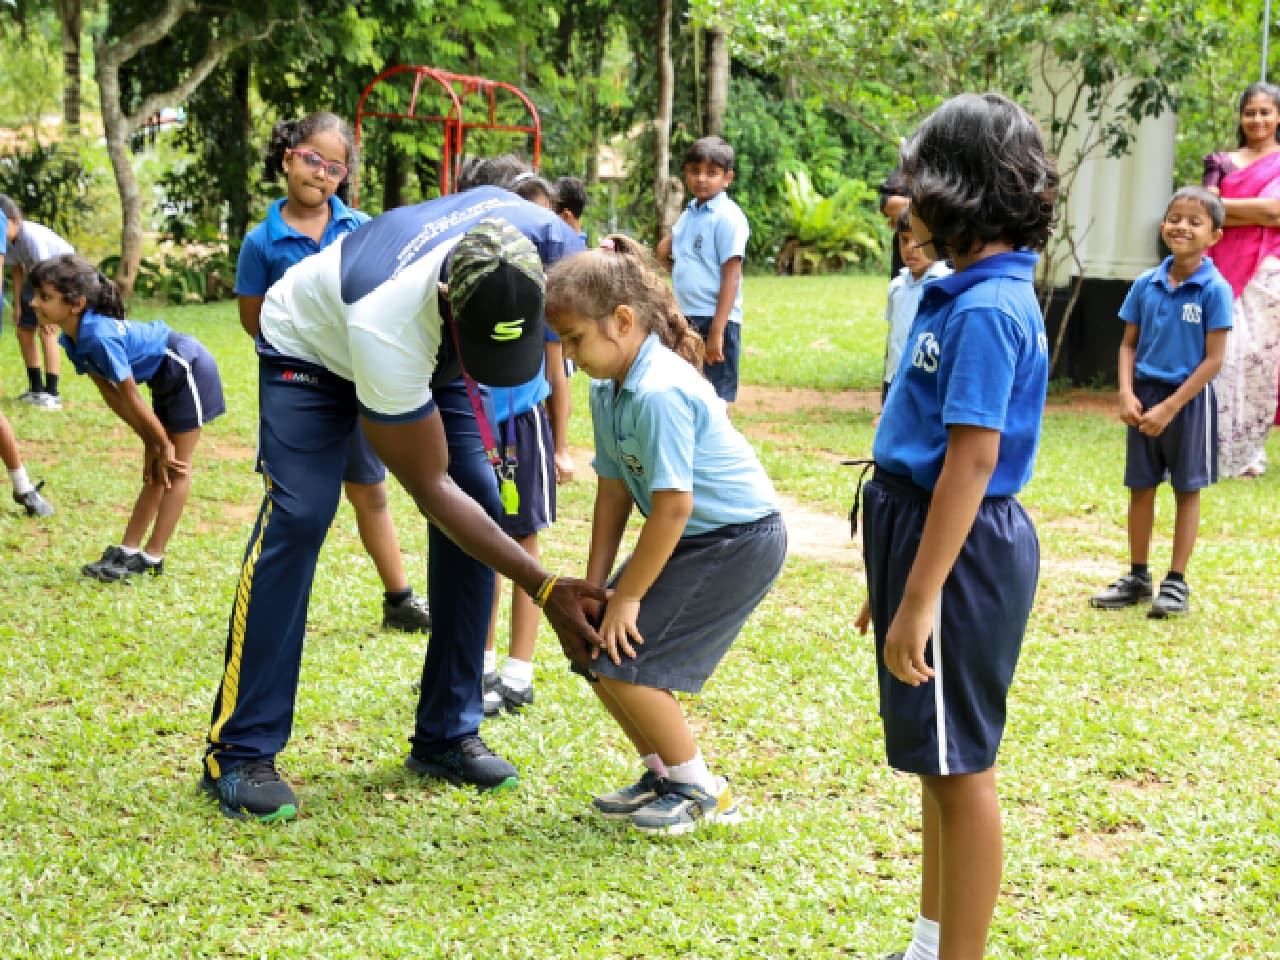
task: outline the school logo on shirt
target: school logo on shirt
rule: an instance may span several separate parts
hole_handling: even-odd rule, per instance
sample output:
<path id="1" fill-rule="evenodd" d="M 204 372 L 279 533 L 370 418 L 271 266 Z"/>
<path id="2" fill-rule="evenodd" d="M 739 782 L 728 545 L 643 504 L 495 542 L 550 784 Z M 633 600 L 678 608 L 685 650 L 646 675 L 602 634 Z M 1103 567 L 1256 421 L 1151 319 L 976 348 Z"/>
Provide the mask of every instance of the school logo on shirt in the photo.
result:
<path id="1" fill-rule="evenodd" d="M 933 373 L 937 371 L 940 352 L 940 345 L 932 332 L 927 331 L 920 334 L 917 338 L 912 357 L 912 365 L 928 373 Z"/>
<path id="2" fill-rule="evenodd" d="M 1185 323 L 1198 324 L 1202 324 L 1202 310 L 1199 304 L 1191 303 L 1183 304 L 1182 319 Z"/>

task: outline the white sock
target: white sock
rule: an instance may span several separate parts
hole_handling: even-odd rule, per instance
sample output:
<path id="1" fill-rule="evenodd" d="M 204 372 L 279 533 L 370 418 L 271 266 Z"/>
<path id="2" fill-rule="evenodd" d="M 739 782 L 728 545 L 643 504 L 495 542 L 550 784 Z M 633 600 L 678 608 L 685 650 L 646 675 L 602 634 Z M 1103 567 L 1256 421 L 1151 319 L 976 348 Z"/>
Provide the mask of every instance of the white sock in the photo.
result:
<path id="1" fill-rule="evenodd" d="M 484 654 L 483 672 L 487 674 L 495 672 L 497 667 L 496 658 L 496 650 L 492 649 L 485 649 Z"/>
<path id="2" fill-rule="evenodd" d="M 913 938 L 908 948 L 904 954 L 903 960 L 937 960 L 937 955 L 940 939 L 940 924 L 936 921 L 930 920 L 921 915 L 916 920 Z"/>
<path id="3" fill-rule="evenodd" d="M 20 496 L 33 489 L 33 485 L 28 476 L 24 466 L 19 466 L 17 469 L 9 471 L 14 494 Z"/>
<path id="4" fill-rule="evenodd" d="M 144 551 L 140 551 L 143 558 L 148 564 L 154 565 L 160 563 L 163 558 L 163 554 L 158 556 L 154 556 Z"/>
<path id="5" fill-rule="evenodd" d="M 508 688 L 517 691 L 522 691 L 527 689 L 531 686 L 533 670 L 533 663 L 519 660 L 509 656 L 504 663 L 502 670 L 502 680 Z"/>
<path id="6" fill-rule="evenodd" d="M 661 778 L 669 778 L 669 773 L 667 768 L 657 753 L 653 753 L 642 757 L 642 762 L 646 769 L 654 773 Z"/>
<path id="7" fill-rule="evenodd" d="M 699 749 L 692 760 L 682 763 L 668 766 L 669 778 L 677 782 L 695 785 L 711 793 L 716 793 L 720 784 L 710 773 Z"/>
<path id="8" fill-rule="evenodd" d="M 125 557 L 132 556 L 141 552 L 138 548 L 129 547 L 122 544 L 118 548 Z"/>

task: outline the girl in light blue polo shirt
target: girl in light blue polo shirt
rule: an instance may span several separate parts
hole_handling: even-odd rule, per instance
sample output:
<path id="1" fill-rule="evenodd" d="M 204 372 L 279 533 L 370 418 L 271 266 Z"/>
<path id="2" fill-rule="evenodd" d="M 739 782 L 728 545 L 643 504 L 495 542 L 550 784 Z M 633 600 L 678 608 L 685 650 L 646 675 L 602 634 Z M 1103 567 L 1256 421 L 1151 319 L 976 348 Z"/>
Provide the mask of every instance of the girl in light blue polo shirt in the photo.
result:
<path id="1" fill-rule="evenodd" d="M 563 342 L 564 354 L 592 377 L 591 402 L 596 451 L 593 465 L 599 478 L 586 580 L 613 588 L 611 599 L 586 611 L 598 621 L 601 641 L 587 679 L 637 750 L 645 769 L 638 782 L 595 798 L 594 807 L 607 819 L 626 819 L 643 832 L 685 833 L 704 821 L 735 822 L 739 808 L 724 778 L 710 773 L 673 691 L 698 692 L 778 576 L 786 553 L 786 533 L 773 487 L 747 441 L 730 423 L 724 403 L 700 372 L 704 343 L 687 323 L 644 248 L 625 236 L 612 236 L 599 249 L 570 257 L 553 267 L 547 277 L 546 318 Z M 633 504 L 646 517 L 632 555 L 610 576 Z"/>

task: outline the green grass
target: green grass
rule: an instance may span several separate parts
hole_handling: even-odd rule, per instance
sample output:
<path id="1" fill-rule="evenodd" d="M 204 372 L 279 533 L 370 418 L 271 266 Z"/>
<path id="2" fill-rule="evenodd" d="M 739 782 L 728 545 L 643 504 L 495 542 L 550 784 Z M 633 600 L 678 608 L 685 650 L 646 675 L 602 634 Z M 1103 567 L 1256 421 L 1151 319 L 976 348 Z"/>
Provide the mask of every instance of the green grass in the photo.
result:
<path id="1" fill-rule="evenodd" d="M 569 675 L 548 631 L 539 647 L 536 706 L 523 717 L 486 724 L 485 736 L 523 771 L 519 790 L 491 797 L 417 781 L 403 771 L 422 643 L 377 630 L 379 585 L 344 505 L 320 560 L 293 739 L 280 761 L 304 805 L 297 823 L 268 827 L 226 821 L 195 788 L 236 570 L 261 489 L 252 469 L 256 404 L 253 356 L 229 305 L 154 311 L 203 340 L 220 360 L 232 412 L 209 428 L 198 450 L 194 494 L 159 580 L 122 588 L 82 580 L 77 569 L 119 536 L 140 475 L 140 444 L 108 412 L 86 379 L 69 376 L 62 414 L 28 409 L 14 400 L 24 380 L 8 328 L 3 342 L 4 410 L 17 430 L 32 476 L 46 479 L 58 516 L 38 524 L 11 510 L 0 517 L 5 559 L 0 644 L 0 957 L 553 958 L 879 957 L 904 946 L 915 904 L 919 843 L 915 782 L 883 764 L 870 643 L 851 627 L 863 593 L 857 550 L 844 561 L 796 556 L 692 711 L 704 728 L 703 749 L 747 799 L 747 823 L 674 841 L 642 838 L 587 814 L 589 796 L 633 776 L 634 760 L 583 684 Z M 1194 613 L 1174 624 L 1089 609 L 1085 598 L 1121 569 L 1124 553 L 1123 433 L 1115 420 L 1051 405 L 1036 476 L 1023 498 L 1038 522 L 1045 562 L 1001 756 L 1007 871 L 988 956 L 1146 960 L 1280 956 L 1280 756 L 1275 746 L 1280 717 L 1280 517 L 1276 476 L 1221 484 L 1207 493 L 1201 540 L 1192 568 Z M 746 381 L 781 386 L 876 387 L 883 342 L 881 279 L 780 280 L 749 278 Z M 836 461 L 870 450 L 870 416 L 815 406 L 739 417 L 782 491 L 843 530 L 855 475 Z M 587 450 L 578 450 L 579 482 L 562 492 L 561 521 L 543 541 L 552 568 L 582 568 L 591 498 Z M 425 585 L 426 528 L 394 485 L 394 509 L 412 580 Z M 1160 497 L 1156 568 L 1168 557 L 1172 501 Z M 575 444 L 589 444 L 582 378 L 576 378 Z"/>

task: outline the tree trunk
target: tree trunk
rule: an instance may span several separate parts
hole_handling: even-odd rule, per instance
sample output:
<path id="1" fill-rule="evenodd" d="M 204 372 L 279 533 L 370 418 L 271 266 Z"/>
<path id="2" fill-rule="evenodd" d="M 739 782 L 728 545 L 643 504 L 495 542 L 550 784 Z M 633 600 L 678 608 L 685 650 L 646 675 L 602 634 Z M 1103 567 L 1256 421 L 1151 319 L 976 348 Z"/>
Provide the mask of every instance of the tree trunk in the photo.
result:
<path id="1" fill-rule="evenodd" d="M 74 137 L 79 135 L 82 96 L 80 71 L 81 67 L 82 6 L 81 0 L 57 0 L 57 11 L 61 25 L 61 42 L 63 55 L 64 83 L 63 95 L 64 131 L 66 135 Z"/>
<path id="2" fill-rule="evenodd" d="M 141 194 L 132 164 L 129 143 L 130 137 L 141 124 L 140 118 L 134 121 L 122 111 L 119 81 L 119 67 L 100 46 L 97 55 L 97 75 L 105 137 L 120 199 L 122 216 L 120 258 L 114 279 L 126 301 L 131 297 L 142 256 L 143 236 Z"/>
<path id="3" fill-rule="evenodd" d="M 255 167 L 251 159 L 254 155 L 251 145 L 253 130 L 250 109 L 251 61 L 247 56 L 236 56 L 231 86 L 231 107 L 234 112 L 235 150 L 245 160 L 237 166 L 243 173 L 243 182 L 239 189 L 233 189 L 228 199 L 228 240 L 231 251 L 238 251 L 249 226 L 251 199 L 253 194 L 252 183 Z"/>
<path id="4" fill-rule="evenodd" d="M 383 168 L 383 210 L 388 211 L 404 205 L 404 196 L 408 179 L 408 170 L 403 156 L 395 149 L 394 144 L 389 141 L 386 146 Z"/>
<path id="5" fill-rule="evenodd" d="M 727 104 L 729 77 L 729 60 L 726 31 L 721 27 L 707 28 L 706 35 L 706 106 L 705 129 L 707 135 L 722 135 Z"/>
<path id="6" fill-rule="evenodd" d="M 659 0 L 658 5 L 656 54 L 657 58 L 658 92 L 654 123 L 655 127 L 655 194 L 657 221 L 655 243 L 668 233 L 675 221 L 670 215 L 672 191 L 679 189 L 678 181 L 670 176 L 670 138 L 675 84 L 670 35 L 672 17 L 671 0 Z"/>

